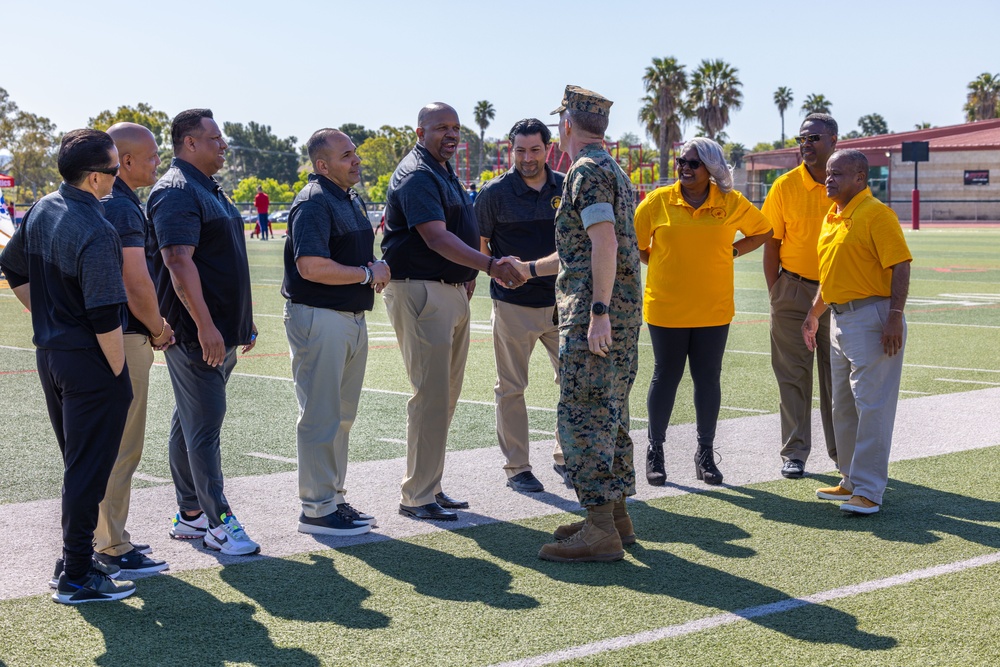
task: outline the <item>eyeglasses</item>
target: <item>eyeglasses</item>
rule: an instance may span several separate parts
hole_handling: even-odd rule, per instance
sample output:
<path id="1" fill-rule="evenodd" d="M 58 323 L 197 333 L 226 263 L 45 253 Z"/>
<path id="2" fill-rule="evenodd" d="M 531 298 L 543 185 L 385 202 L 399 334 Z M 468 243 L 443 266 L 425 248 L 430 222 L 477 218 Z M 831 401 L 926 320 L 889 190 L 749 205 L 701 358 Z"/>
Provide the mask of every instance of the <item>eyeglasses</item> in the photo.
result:
<path id="1" fill-rule="evenodd" d="M 119 172 L 120 168 L 120 163 L 112 167 L 98 168 L 92 168 L 87 171 L 105 174 L 113 176 L 117 176 Z"/>
<path id="2" fill-rule="evenodd" d="M 692 160 L 688 160 L 681 158 L 676 158 L 675 163 L 678 168 L 688 167 L 692 170 L 697 170 L 703 165 L 702 161 L 696 159 Z"/>
<path id="3" fill-rule="evenodd" d="M 822 136 L 828 136 L 824 134 L 814 133 L 813 134 L 801 135 L 795 137 L 796 143 L 800 145 L 807 142 L 814 143 L 819 141 Z"/>

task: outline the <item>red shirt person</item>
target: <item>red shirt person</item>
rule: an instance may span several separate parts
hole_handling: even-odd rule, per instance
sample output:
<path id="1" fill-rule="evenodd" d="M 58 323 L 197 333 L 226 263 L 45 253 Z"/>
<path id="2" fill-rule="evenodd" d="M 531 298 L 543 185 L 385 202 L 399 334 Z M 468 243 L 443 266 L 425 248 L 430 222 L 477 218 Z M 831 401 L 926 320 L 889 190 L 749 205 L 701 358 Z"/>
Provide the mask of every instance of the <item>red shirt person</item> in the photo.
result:
<path id="1" fill-rule="evenodd" d="M 267 240 L 269 232 L 269 221 L 268 217 L 269 207 L 269 198 L 267 194 L 263 192 L 262 187 L 258 185 L 257 189 L 257 193 L 254 200 L 254 205 L 258 213 L 258 221 L 260 232 L 260 239 Z"/>

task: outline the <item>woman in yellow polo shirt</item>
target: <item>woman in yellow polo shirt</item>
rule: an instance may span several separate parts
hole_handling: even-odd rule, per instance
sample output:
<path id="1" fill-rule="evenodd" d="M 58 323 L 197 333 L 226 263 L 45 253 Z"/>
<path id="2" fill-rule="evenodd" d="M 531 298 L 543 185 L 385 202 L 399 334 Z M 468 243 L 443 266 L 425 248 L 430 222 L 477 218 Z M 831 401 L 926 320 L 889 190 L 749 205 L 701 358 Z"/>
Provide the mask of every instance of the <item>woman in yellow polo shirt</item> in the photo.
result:
<path id="1" fill-rule="evenodd" d="M 676 162 L 677 183 L 654 190 L 638 207 L 634 216 L 641 259 L 648 267 L 644 296 L 644 312 L 656 360 L 647 399 L 649 418 L 646 474 L 649 484 L 659 486 L 665 484 L 663 442 L 686 361 L 690 364 L 697 424 L 696 477 L 708 484 L 721 484 L 723 477 L 716 464 L 713 447 L 721 401 L 721 366 L 730 323 L 735 313 L 733 259 L 758 248 L 773 234 L 770 223 L 743 195 L 734 189 L 731 170 L 718 143 L 706 138 L 697 138 L 685 143 Z M 735 241 L 737 230 L 745 237 Z"/>

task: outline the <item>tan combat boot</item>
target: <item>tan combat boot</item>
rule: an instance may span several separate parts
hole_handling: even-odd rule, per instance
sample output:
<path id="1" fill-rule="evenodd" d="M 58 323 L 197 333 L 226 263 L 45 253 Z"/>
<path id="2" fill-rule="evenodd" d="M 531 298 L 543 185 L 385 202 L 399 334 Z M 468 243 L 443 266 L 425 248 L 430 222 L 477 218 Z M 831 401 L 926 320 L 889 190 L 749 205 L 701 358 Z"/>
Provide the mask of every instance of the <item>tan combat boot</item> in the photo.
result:
<path id="1" fill-rule="evenodd" d="M 626 507 L 626 500 L 623 498 L 614 504 L 613 516 L 615 525 L 623 546 L 628 546 L 636 543 L 633 525 Z M 584 527 L 586 521 L 580 521 L 575 523 L 559 526 L 554 532 L 554 537 L 557 541 L 567 539 L 571 537 Z"/>
<path id="2" fill-rule="evenodd" d="M 544 545 L 539 553 L 540 559 L 560 562 L 608 562 L 621 560 L 625 554 L 621 539 L 616 528 L 613 514 L 614 502 L 588 508 L 588 516 L 582 528 L 567 539 Z"/>

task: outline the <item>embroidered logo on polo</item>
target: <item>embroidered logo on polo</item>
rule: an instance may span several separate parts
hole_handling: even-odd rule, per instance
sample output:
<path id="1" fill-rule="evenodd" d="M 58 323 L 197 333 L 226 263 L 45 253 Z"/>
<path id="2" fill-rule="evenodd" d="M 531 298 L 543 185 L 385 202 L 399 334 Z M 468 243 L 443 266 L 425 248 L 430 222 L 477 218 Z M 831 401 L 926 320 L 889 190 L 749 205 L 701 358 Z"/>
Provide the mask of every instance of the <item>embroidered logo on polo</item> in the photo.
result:
<path id="1" fill-rule="evenodd" d="M 720 207 L 715 207 L 711 209 L 711 215 L 715 218 L 719 220 L 726 218 L 727 214 L 725 209 Z"/>
<path id="2" fill-rule="evenodd" d="M 561 196 L 556 196 L 552 198 L 550 203 L 553 210 L 557 210 L 561 204 Z"/>

